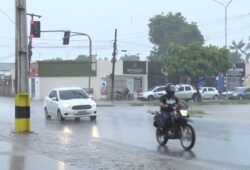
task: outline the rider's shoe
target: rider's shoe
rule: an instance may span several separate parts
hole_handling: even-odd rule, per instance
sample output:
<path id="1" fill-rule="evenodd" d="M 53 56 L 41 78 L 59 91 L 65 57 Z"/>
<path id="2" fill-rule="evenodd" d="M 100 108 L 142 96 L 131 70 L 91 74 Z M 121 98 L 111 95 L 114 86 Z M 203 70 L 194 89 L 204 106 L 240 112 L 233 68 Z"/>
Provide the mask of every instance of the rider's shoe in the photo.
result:
<path id="1" fill-rule="evenodd" d="M 173 131 L 172 130 L 168 130 L 168 136 L 173 137 L 175 135 Z"/>

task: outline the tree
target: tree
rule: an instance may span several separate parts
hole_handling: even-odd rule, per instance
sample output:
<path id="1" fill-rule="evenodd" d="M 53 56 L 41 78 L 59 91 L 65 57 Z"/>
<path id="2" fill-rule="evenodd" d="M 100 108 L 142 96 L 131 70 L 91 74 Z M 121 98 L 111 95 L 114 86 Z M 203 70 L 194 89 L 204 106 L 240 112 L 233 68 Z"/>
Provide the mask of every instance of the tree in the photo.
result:
<path id="1" fill-rule="evenodd" d="M 46 59 L 42 61 L 63 61 L 63 59 L 59 57 L 58 57 L 51 59 Z"/>
<path id="2" fill-rule="evenodd" d="M 236 41 L 233 41 L 231 46 L 229 48 L 233 51 L 232 54 L 234 54 L 230 57 L 236 57 L 236 59 L 234 58 L 232 58 L 232 61 L 235 62 L 235 60 L 239 59 L 239 61 L 237 62 L 236 60 L 236 63 L 243 62 L 242 61 L 241 57 L 244 57 L 245 63 L 249 63 L 250 55 L 250 38 L 249 36 L 249 41 L 246 45 L 242 39 L 238 44 Z M 240 55 L 240 60 L 239 58 Z"/>
<path id="3" fill-rule="evenodd" d="M 154 44 L 155 46 L 151 52 L 150 56 L 147 58 L 151 60 L 156 60 L 163 61 L 165 56 L 166 51 L 167 51 L 169 46 L 173 43 L 178 44 L 185 47 L 186 46 L 195 41 L 200 43 L 202 44 L 204 43 L 204 39 L 197 27 L 196 23 L 192 22 L 190 25 L 183 16 L 179 13 L 173 14 L 174 13 L 170 13 L 166 15 L 163 14 L 157 15 L 152 18 L 149 19 L 150 23 L 148 24 L 149 28 L 149 36 L 150 42 Z"/>
<path id="4" fill-rule="evenodd" d="M 235 51 L 234 52 L 230 52 L 229 55 L 229 60 L 232 65 L 238 63 L 244 63 L 246 62 L 242 59 L 242 55 L 239 53 Z"/>
<path id="5" fill-rule="evenodd" d="M 230 69 L 230 64 L 228 56 L 229 51 L 224 48 L 220 48 L 213 46 L 208 46 L 204 47 L 198 43 L 193 43 L 185 47 L 175 44 L 173 44 L 170 46 L 166 55 L 168 56 L 164 61 L 164 68 L 168 73 L 169 75 L 174 74 L 179 75 L 186 76 L 190 77 L 193 83 L 197 89 L 197 94 L 200 94 L 198 86 L 199 82 L 198 81 L 198 77 L 203 76 L 203 77 L 210 76 L 216 73 L 221 72 L 225 72 L 229 67 Z M 201 100 L 200 95 L 198 95 L 200 101 Z"/>
<path id="6" fill-rule="evenodd" d="M 126 54 L 120 58 L 120 60 L 125 61 L 140 61 L 140 56 L 138 54 L 134 55 L 128 55 Z"/>
<path id="7" fill-rule="evenodd" d="M 85 55 L 78 55 L 76 59 L 74 60 L 81 61 L 89 61 L 90 60 L 89 56 Z"/>

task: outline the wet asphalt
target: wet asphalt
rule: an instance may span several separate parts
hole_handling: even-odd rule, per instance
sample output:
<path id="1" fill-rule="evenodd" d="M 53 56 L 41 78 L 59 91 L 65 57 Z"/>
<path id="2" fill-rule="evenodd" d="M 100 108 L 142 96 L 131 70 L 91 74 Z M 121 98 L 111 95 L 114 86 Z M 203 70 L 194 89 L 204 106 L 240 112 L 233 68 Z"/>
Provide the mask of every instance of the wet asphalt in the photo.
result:
<path id="1" fill-rule="evenodd" d="M 54 117 L 50 120 L 44 120 L 43 103 L 39 101 L 31 101 L 31 123 L 33 135 L 25 135 L 15 134 L 11 132 L 15 118 L 14 115 L 14 100 L 11 98 L 4 98 L 0 97 L 0 105 L 2 114 L 0 114 L 0 122 L 1 128 L 0 137 L 12 143 L 19 144 L 35 152 L 53 159 L 61 161 L 73 166 L 86 169 L 172 169 L 205 169 L 250 169 L 250 151 L 248 148 L 250 141 L 249 130 L 250 132 L 250 105 L 221 105 L 199 106 L 191 106 L 191 109 L 196 109 L 203 110 L 206 114 L 202 117 L 193 117 L 193 126 L 196 132 L 196 143 L 192 151 L 184 151 L 180 144 L 179 140 L 175 140 L 169 141 L 165 147 L 158 145 L 155 136 L 155 129 L 153 126 L 153 117 L 147 110 L 158 110 L 158 107 L 152 106 L 131 106 L 125 103 L 116 104 L 112 107 L 99 107 L 97 120 L 92 122 L 87 118 L 79 121 L 71 120 L 60 122 Z"/>

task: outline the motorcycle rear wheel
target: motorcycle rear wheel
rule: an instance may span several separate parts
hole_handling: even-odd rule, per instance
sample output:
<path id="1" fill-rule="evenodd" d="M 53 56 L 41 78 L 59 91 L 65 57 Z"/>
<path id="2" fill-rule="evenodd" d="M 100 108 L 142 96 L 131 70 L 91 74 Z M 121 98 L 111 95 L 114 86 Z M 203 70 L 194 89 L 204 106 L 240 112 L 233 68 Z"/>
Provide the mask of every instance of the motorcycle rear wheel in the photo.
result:
<path id="1" fill-rule="evenodd" d="M 165 145 L 168 141 L 167 135 L 158 128 L 156 130 L 156 136 L 157 142 L 161 145 Z"/>
<path id="2" fill-rule="evenodd" d="M 134 99 L 134 95 L 132 94 L 128 94 L 128 100 L 133 100 Z"/>
<path id="3" fill-rule="evenodd" d="M 186 150 L 191 150 L 193 147 L 195 143 L 196 135 L 195 137 L 195 132 L 192 126 L 188 124 L 187 124 L 181 128 L 183 128 L 183 131 L 179 134 L 181 134 L 180 140 L 182 147 Z"/>

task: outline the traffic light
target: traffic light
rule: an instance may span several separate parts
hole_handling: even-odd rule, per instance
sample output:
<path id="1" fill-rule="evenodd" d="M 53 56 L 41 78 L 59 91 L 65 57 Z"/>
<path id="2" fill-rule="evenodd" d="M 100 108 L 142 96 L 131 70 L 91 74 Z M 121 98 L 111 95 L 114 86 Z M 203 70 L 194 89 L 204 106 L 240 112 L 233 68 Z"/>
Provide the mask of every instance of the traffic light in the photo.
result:
<path id="1" fill-rule="evenodd" d="M 69 43 L 70 35 L 70 31 L 64 31 L 63 44 L 64 45 L 68 45 Z"/>
<path id="2" fill-rule="evenodd" d="M 36 21 L 32 20 L 31 23 L 31 28 L 30 33 L 31 31 L 31 37 L 34 38 L 40 38 L 40 21 Z"/>

